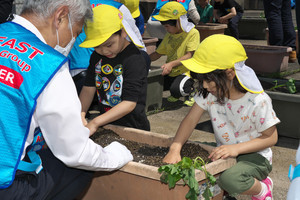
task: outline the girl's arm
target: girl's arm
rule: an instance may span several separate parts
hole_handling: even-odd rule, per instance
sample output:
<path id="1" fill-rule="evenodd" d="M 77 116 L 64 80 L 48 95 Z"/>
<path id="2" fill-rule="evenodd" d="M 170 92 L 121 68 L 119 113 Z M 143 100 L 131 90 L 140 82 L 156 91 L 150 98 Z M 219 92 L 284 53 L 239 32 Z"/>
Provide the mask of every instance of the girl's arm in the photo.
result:
<path id="1" fill-rule="evenodd" d="M 275 125 L 260 133 L 263 134 L 259 137 L 249 141 L 231 145 L 223 145 L 215 148 L 212 152 L 209 157 L 210 158 L 214 161 L 214 160 L 223 159 L 230 157 L 236 157 L 241 154 L 243 154 L 257 152 L 266 148 L 274 146 L 277 142 L 278 138 L 277 129 Z"/>
<path id="2" fill-rule="evenodd" d="M 195 103 L 181 123 L 177 131 L 174 139 L 170 147 L 168 154 L 164 157 L 163 162 L 170 163 L 176 163 L 180 161 L 181 159 L 180 152 L 183 145 L 188 139 L 191 135 L 194 129 L 198 123 L 204 111 L 202 108 Z"/>
<path id="3" fill-rule="evenodd" d="M 113 107 L 108 111 L 95 118 L 91 121 L 88 123 L 87 127 L 91 130 L 90 135 L 91 135 L 96 131 L 99 126 L 102 126 L 119 119 L 126 115 L 132 111 L 133 111 L 136 106 L 136 102 L 131 101 L 127 101 L 125 100 Z"/>
<path id="4" fill-rule="evenodd" d="M 177 66 L 182 65 L 181 62 L 182 61 L 188 59 L 192 57 L 194 53 L 194 51 L 190 51 L 188 52 L 183 56 L 177 59 L 167 63 L 161 66 L 161 67 L 163 70 L 162 75 L 166 75 L 170 73 L 172 70 L 172 68 Z"/>
<path id="5" fill-rule="evenodd" d="M 225 23 L 230 19 L 235 16 L 236 16 L 236 11 L 235 7 L 232 7 L 231 10 L 231 12 L 226 15 L 219 18 L 220 23 Z"/>
<path id="6" fill-rule="evenodd" d="M 92 102 L 96 91 L 96 87 L 92 87 L 84 86 L 83 87 L 80 93 L 79 98 L 81 103 L 82 109 L 81 114 L 82 120 L 84 125 L 87 125 L 87 122 L 85 118 L 87 112 Z"/>

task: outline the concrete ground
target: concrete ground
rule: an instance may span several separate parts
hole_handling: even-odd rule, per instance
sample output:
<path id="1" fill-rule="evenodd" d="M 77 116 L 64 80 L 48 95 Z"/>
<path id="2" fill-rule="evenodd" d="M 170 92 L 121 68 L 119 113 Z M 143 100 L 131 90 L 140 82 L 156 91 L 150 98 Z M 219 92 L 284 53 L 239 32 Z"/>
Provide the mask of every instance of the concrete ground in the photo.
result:
<path id="1" fill-rule="evenodd" d="M 289 165 L 291 164 L 295 165 L 295 158 L 297 147 L 298 149 L 299 140 L 290 138 L 283 137 L 279 137 L 279 140 L 276 146 L 272 147 L 273 153 L 273 169 L 270 175 L 274 183 L 273 196 L 275 200 L 282 200 L 286 199 L 288 188 L 290 183 L 288 177 Z M 161 112 L 157 110 L 156 112 L 149 113 L 148 118 L 150 122 L 151 126 L 151 131 L 168 135 L 174 136 L 182 120 L 191 108 L 184 105 L 182 99 L 178 102 L 172 104 L 168 103 L 166 99 L 169 95 L 168 91 L 163 92 L 163 105 L 164 111 Z M 209 117 L 207 113 L 205 113 L 196 129 L 194 130 L 192 135 L 190 139 L 199 141 L 204 142 L 214 142 L 215 140 L 213 134 L 208 131 L 211 131 L 209 124 Z M 262 44 L 266 45 L 268 43 L 264 40 L 260 40 L 256 41 L 250 40 L 241 40 L 242 43 L 249 44 Z M 152 66 L 158 66 L 163 63 L 165 58 L 161 58 L 161 59 L 157 61 L 152 63 Z M 245 200 L 252 199 L 248 196 L 241 196 L 243 195 L 237 197 L 237 199 L 241 200 Z M 295 69 L 299 68 L 298 63 L 289 64 L 289 67 Z M 296 79 L 300 80 L 299 74 L 295 74 Z"/>

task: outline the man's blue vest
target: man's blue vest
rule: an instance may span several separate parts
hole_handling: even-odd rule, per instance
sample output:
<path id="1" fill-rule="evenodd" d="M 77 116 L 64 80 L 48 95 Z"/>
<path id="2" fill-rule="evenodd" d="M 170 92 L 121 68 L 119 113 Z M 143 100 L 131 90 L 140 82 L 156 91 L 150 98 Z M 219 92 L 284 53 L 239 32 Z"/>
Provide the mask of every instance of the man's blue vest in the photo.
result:
<path id="1" fill-rule="evenodd" d="M 156 6 L 154 10 L 151 15 L 151 16 L 158 15 L 160 10 L 163 5 L 173 0 L 158 0 L 156 4 Z M 178 0 L 176 1 L 183 5 L 186 11 L 188 11 L 189 5 L 191 0 Z M 157 20 L 152 17 L 152 21 L 157 21 Z"/>
<path id="2" fill-rule="evenodd" d="M 37 99 L 52 78 L 61 67 L 68 59 L 64 56 L 37 38 L 34 34 L 23 27 L 12 22 L 7 22 L 0 25 L 0 153 L 1 157 L 0 162 L 0 188 L 6 188 L 12 184 L 17 169 L 25 171 L 36 171 L 40 164 L 40 159 L 34 151 L 29 151 L 27 154 L 31 162 L 21 161 L 21 157 L 24 150 L 25 143 L 28 135 L 32 117 L 36 107 Z"/>
<path id="3" fill-rule="evenodd" d="M 85 40 L 86 36 L 86 35 L 83 29 L 82 32 L 82 33 L 78 36 L 70 53 L 68 57 L 70 58 L 70 64 L 69 66 L 70 70 L 81 69 L 87 69 L 89 65 L 89 63 L 90 57 L 94 50 L 94 48 L 85 48 L 79 47 L 79 43 L 80 44 Z M 90 3 L 92 7 L 93 8 L 99 5 L 103 4 L 110 5 L 118 9 L 123 5 L 123 4 L 113 0 L 90 0 Z"/>

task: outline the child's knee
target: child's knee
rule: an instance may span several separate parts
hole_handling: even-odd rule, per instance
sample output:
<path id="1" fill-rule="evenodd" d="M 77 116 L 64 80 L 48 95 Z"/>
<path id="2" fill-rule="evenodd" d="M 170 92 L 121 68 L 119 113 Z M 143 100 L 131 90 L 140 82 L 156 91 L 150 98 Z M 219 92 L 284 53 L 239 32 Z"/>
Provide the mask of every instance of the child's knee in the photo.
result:
<path id="1" fill-rule="evenodd" d="M 240 194 L 246 191 L 253 185 L 254 181 L 253 177 L 248 176 L 245 174 L 239 173 L 235 170 L 229 170 L 231 169 L 224 171 L 220 176 L 218 182 L 219 186 L 229 194 L 232 196 L 234 196 L 238 194 Z"/>

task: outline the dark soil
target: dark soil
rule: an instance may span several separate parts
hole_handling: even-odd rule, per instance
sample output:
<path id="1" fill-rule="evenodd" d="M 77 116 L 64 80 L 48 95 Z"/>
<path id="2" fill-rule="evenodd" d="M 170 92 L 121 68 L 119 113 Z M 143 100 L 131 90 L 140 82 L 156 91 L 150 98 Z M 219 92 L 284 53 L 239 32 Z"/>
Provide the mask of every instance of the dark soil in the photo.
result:
<path id="1" fill-rule="evenodd" d="M 163 147 L 153 146 L 146 144 L 139 143 L 131 141 L 125 139 L 120 137 L 119 135 L 112 131 L 104 128 L 99 128 L 97 132 L 91 137 L 92 140 L 103 147 L 107 146 L 109 144 L 114 141 L 117 141 L 126 146 L 131 152 L 134 158 L 133 161 L 149 165 L 158 167 L 167 164 L 162 162 L 163 158 L 168 153 L 169 147 Z M 190 143 L 185 143 L 181 151 L 181 157 L 189 157 L 193 159 L 199 156 L 206 162 L 211 162 L 208 158 L 209 153 L 199 145 Z"/>

